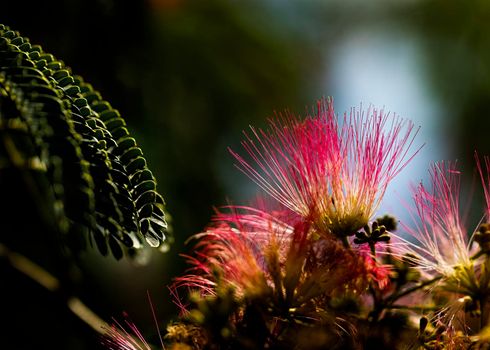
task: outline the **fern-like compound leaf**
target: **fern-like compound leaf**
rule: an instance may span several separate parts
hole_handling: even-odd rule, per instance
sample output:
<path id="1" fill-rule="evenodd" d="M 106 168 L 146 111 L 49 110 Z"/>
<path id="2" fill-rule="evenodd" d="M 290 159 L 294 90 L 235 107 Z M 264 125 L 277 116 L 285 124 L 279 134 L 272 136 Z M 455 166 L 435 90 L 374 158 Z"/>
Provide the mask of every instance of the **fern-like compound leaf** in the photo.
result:
<path id="1" fill-rule="evenodd" d="M 48 202 L 61 230 L 86 229 L 103 255 L 111 251 L 116 258 L 122 257 L 125 250 L 132 252 L 146 243 L 155 248 L 168 241 L 164 199 L 157 191 L 156 181 L 137 142 L 130 135 L 123 118 L 92 86 L 76 75 L 62 62 L 7 27 L 0 24 L 0 152 L 0 161 L 4 168 L 17 168 L 37 165 L 39 171 L 47 180 L 49 190 L 43 194 L 51 198 Z"/>

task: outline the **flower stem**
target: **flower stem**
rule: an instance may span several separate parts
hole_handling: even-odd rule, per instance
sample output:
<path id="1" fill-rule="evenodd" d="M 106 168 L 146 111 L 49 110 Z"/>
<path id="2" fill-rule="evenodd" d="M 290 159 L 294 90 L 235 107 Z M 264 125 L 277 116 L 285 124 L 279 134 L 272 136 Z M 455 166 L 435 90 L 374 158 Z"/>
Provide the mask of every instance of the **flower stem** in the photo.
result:
<path id="1" fill-rule="evenodd" d="M 350 249 L 351 247 L 350 243 L 347 236 L 343 236 L 342 235 L 341 240 L 345 248 Z"/>

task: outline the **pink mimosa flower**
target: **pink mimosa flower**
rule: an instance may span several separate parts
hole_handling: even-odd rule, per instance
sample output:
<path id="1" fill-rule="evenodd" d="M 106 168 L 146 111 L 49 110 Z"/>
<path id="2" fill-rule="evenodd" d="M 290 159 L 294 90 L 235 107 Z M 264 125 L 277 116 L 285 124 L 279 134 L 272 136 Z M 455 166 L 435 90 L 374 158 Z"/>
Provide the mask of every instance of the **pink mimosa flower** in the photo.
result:
<path id="1" fill-rule="evenodd" d="M 475 157 L 477 164 L 477 166 L 481 179 L 484 190 L 485 199 L 486 203 L 485 218 L 490 223 L 490 159 L 488 156 L 484 156 L 485 171 L 482 167 L 478 156 L 475 152 Z"/>
<path id="2" fill-rule="evenodd" d="M 407 241 L 408 252 L 412 253 L 414 262 L 418 264 L 420 268 L 430 273 L 437 273 L 447 277 L 451 276 L 455 273 L 455 269 L 472 266 L 470 246 L 470 240 L 466 230 L 461 222 L 459 205 L 460 197 L 460 172 L 456 167 L 456 163 L 446 162 L 441 162 L 433 165 L 430 170 L 432 189 L 428 189 L 421 184 L 414 190 L 415 213 L 416 225 L 412 228 L 407 228 L 408 232 L 417 240 L 415 244 Z"/>
<path id="3" fill-rule="evenodd" d="M 332 233 L 340 237 L 350 235 L 368 223 L 378 207 L 389 183 L 417 152 L 409 153 L 410 148 L 417 133 L 412 123 L 370 107 L 367 111 L 353 109 L 341 119 L 335 114 L 332 99 L 318 101 L 318 108 L 315 116 L 308 116 L 304 121 L 290 113 L 269 120 L 269 131 L 251 129 L 252 137 L 245 133 L 246 140 L 241 143 L 251 159 L 247 160 L 235 152 L 230 151 L 238 162 L 237 166 L 265 191 L 283 205 L 314 223 L 322 234 Z"/>
<path id="4" fill-rule="evenodd" d="M 220 287 L 231 287 L 237 298 L 275 295 L 280 299 L 296 305 L 302 305 L 313 298 L 351 291 L 363 291 L 368 280 L 381 277 L 373 274 L 374 270 L 357 252 L 346 248 L 332 236 L 322 238 L 314 234 L 310 223 L 289 210 L 268 212 L 248 207 L 228 207 L 232 212 L 216 214 L 213 225 L 205 232 L 197 235 L 198 242 L 193 256 L 187 256 L 188 261 L 192 266 L 186 275 L 175 279 L 172 288 L 188 287 L 204 295 L 215 295 Z"/>
<path id="5" fill-rule="evenodd" d="M 385 292 L 390 289 L 390 281 L 391 265 L 386 265 L 380 264 L 369 254 L 363 254 L 364 258 L 366 273 L 370 280 L 374 281 L 377 287 L 380 291 Z"/>
<path id="6" fill-rule="evenodd" d="M 129 318 L 128 313 L 123 313 L 124 322 L 120 322 L 113 318 L 114 323 L 110 326 L 104 327 L 105 331 L 102 340 L 102 344 L 109 349 L 116 350 L 150 350 L 155 348 L 150 346 L 138 328 Z M 161 334 L 158 327 L 158 323 L 152 301 L 149 292 L 147 292 L 149 304 L 158 334 L 161 347 L 164 350 L 165 348 Z"/>
<path id="7" fill-rule="evenodd" d="M 175 279 L 173 288 L 186 287 L 197 290 L 204 295 L 212 295 L 216 293 L 217 277 L 225 285 L 233 287 L 238 296 L 254 294 L 259 294 L 267 290 L 269 274 L 265 261 L 265 255 L 268 250 L 272 250 L 280 256 L 284 257 L 286 249 L 289 245 L 289 237 L 293 235 L 293 227 L 281 220 L 280 215 L 269 214 L 261 210 L 247 207 L 227 207 L 232 211 L 228 213 L 219 213 L 215 216 L 213 224 L 204 232 L 195 236 L 199 241 L 195 247 L 195 256 L 185 256 L 192 266 L 186 275 Z"/>
<path id="8" fill-rule="evenodd" d="M 122 324 L 113 318 L 114 324 L 105 329 L 106 332 L 102 341 L 103 345 L 109 349 L 114 350 L 152 350 L 152 347 L 147 342 L 137 326 L 128 318 L 127 314 L 124 314 L 125 319 Z"/>
<path id="9" fill-rule="evenodd" d="M 106 329 L 106 337 L 103 342 L 103 343 L 107 349 L 116 350 L 151 350 L 152 348 L 148 345 L 143 337 L 134 324 L 126 325 L 131 329 L 127 330 L 121 326 L 112 326 Z"/>

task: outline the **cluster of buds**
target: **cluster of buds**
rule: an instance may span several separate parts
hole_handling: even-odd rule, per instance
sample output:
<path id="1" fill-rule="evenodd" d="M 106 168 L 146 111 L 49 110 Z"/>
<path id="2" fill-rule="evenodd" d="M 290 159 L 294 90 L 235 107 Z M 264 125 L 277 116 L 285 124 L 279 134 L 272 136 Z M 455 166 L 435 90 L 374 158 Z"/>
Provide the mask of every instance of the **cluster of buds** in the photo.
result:
<path id="1" fill-rule="evenodd" d="M 353 242 L 360 245 L 363 244 L 368 244 L 370 248 L 373 255 L 375 255 L 375 247 L 376 243 L 385 242 L 390 241 L 390 237 L 389 233 L 384 225 L 379 225 L 377 221 L 373 221 L 371 228 L 367 225 L 365 225 L 363 231 L 359 231 L 355 233 L 355 237 Z"/>
<path id="2" fill-rule="evenodd" d="M 474 238 L 475 242 L 477 242 L 480 247 L 480 251 L 484 254 L 489 255 L 490 253 L 490 224 L 486 223 L 482 224 L 481 224 L 477 232 L 475 233 Z"/>

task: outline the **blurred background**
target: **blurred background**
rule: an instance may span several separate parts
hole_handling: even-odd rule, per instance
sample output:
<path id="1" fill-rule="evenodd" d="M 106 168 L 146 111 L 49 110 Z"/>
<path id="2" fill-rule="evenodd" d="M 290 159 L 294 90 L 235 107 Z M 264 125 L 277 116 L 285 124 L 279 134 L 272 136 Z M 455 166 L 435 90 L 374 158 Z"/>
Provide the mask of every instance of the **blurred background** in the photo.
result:
<path id="1" fill-rule="evenodd" d="M 490 3 L 483 0 L 370 0 L 291 1 L 283 0 L 229 1 L 150 0 L 132 1 L 100 0 L 32 1 L 17 0 L 1 2 L 0 20 L 59 58 L 90 83 L 122 114 L 143 151 L 166 199 L 176 241 L 168 254 L 150 252 L 149 264 L 141 267 L 127 260 L 117 262 L 90 249 L 78 257 L 74 286 L 81 299 L 104 319 L 119 318 L 124 310 L 148 337 L 156 343 L 156 334 L 146 295 L 150 292 L 162 330 L 177 312 L 166 286 L 185 268 L 179 253 L 186 252 L 184 241 L 207 225 L 215 207 L 229 202 L 242 204 L 255 195 L 255 185 L 235 169 L 227 147 L 238 149 L 242 131 L 250 125 L 265 126 L 267 117 L 286 108 L 301 115 L 323 96 L 333 96 L 337 112 L 341 113 L 353 106 L 371 104 L 414 121 L 421 128 L 417 141 L 426 145 L 389 188 L 381 212 L 402 213 L 401 201 L 410 202 L 408 187 L 427 178 L 427 168 L 431 162 L 444 159 L 458 160 L 464 169 L 468 188 L 475 187 L 473 153 L 490 154 L 489 132 L 490 72 Z M 99 344 L 98 336 L 57 302 L 55 297 L 27 279 L 20 277 L 2 261 L 0 268 L 0 348 L 95 349 Z M 64 260 L 46 250 L 59 248 L 51 247 L 31 247 L 32 259 L 55 273 Z M 474 198 L 481 202 L 477 183 Z M 476 211 L 470 220 L 478 219 L 481 211 Z"/>

